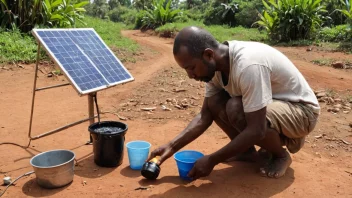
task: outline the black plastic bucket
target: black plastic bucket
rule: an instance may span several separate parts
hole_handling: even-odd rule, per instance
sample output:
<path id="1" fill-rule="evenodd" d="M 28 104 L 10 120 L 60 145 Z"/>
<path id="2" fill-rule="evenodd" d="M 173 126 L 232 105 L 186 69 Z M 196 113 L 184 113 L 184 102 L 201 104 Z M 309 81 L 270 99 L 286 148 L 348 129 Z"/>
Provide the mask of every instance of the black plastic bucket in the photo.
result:
<path id="1" fill-rule="evenodd" d="M 92 137 L 93 141 L 93 145 L 94 161 L 98 166 L 107 167 L 116 167 L 122 164 L 124 153 L 124 148 L 125 134 L 128 130 L 128 126 L 122 122 L 112 121 L 103 121 L 103 122 L 91 124 L 88 129 Z"/>

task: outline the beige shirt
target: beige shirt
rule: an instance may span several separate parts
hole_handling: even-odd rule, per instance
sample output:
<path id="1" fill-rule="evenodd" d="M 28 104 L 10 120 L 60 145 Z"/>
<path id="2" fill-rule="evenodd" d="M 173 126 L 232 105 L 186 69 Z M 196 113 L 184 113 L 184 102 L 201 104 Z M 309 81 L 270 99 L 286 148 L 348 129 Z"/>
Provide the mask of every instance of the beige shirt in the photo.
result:
<path id="1" fill-rule="evenodd" d="M 238 96 L 242 96 L 244 112 L 253 112 L 261 109 L 271 103 L 274 99 L 292 102 L 300 102 L 308 104 L 313 108 L 314 113 L 320 114 L 320 106 L 314 93 L 303 76 L 290 60 L 284 55 L 276 49 L 264 44 L 256 42 L 236 41 L 226 41 L 229 46 L 230 70 L 228 83 L 225 87 L 222 80 L 221 72 L 217 71 L 212 80 L 206 84 L 206 91 L 205 96 L 210 97 L 224 89 L 229 93 L 231 97 Z"/>

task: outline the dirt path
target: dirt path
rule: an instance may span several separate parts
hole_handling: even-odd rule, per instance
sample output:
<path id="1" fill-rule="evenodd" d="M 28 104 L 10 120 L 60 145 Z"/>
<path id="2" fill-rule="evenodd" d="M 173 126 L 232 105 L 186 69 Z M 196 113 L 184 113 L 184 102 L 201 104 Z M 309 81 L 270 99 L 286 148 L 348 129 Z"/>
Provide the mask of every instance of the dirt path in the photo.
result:
<path id="1" fill-rule="evenodd" d="M 253 164 L 241 163 L 219 164 L 209 177 L 190 183 L 185 183 L 179 179 L 175 161 L 171 158 L 164 163 L 158 180 L 153 182 L 145 181 L 138 171 L 132 171 L 128 166 L 128 159 L 126 149 L 123 164 L 116 168 L 105 168 L 99 167 L 93 163 L 92 146 L 83 145 L 88 138 L 87 123 L 78 125 L 56 134 L 32 142 L 30 149 L 24 150 L 18 147 L 7 145 L 0 146 L 1 159 L 0 166 L 1 175 L 8 175 L 14 178 L 32 169 L 29 163 L 30 158 L 37 153 L 53 149 L 70 149 L 74 151 L 79 162 L 75 169 L 74 182 L 63 188 L 51 190 L 41 189 L 35 181 L 34 175 L 20 180 L 6 192 L 5 197 L 114 197 L 250 197 L 352 197 L 351 185 L 352 179 L 351 154 L 352 146 L 337 141 L 326 139 L 332 137 L 352 142 L 352 131 L 348 124 L 352 119 L 351 114 L 328 114 L 324 103 L 323 110 L 321 121 L 309 137 L 303 150 L 293 157 L 293 163 L 286 176 L 278 180 L 258 176 L 258 167 Z M 126 141 L 141 139 L 151 142 L 153 149 L 165 143 L 179 133 L 199 110 L 204 92 L 204 85 L 188 79 L 183 71 L 176 66 L 172 54 L 172 40 L 153 37 L 134 31 L 124 31 L 123 34 L 154 50 L 159 53 L 144 52 L 144 61 L 126 64 L 136 80 L 130 83 L 99 92 L 98 100 L 101 111 L 117 112 L 129 119 L 125 122 L 129 127 L 126 137 Z M 11 71 L 0 71 L 1 96 L 0 103 L 0 132 L 1 142 L 8 141 L 23 144 L 27 143 L 27 136 L 33 78 L 33 65 L 26 65 L 24 69 L 15 69 Z M 72 86 L 37 92 L 33 132 L 38 134 L 82 118 L 87 116 L 87 97 L 78 97 Z M 351 73 L 313 65 L 301 56 L 312 56 L 312 54 L 302 53 L 304 49 L 294 48 L 279 48 L 295 62 L 314 88 L 332 88 L 340 90 L 351 88 Z M 194 149 L 209 154 L 220 148 L 229 141 L 217 126 L 211 126 L 207 132 L 184 149 Z M 41 73 L 38 79 L 39 87 L 65 82 L 65 77 L 49 78 Z M 170 98 L 177 101 L 186 100 L 190 105 L 181 111 L 165 101 Z M 102 120 L 119 120 L 114 114 L 106 113 L 102 115 Z M 140 107 L 159 107 L 153 113 L 143 112 Z M 133 190 L 142 185 L 154 185 L 151 189 L 142 191 Z M 171 108 L 172 112 L 165 112 L 160 109 L 161 102 Z M 184 88 L 184 92 L 172 92 L 177 88 Z M 325 134 L 323 138 L 315 138 L 321 134 Z"/>

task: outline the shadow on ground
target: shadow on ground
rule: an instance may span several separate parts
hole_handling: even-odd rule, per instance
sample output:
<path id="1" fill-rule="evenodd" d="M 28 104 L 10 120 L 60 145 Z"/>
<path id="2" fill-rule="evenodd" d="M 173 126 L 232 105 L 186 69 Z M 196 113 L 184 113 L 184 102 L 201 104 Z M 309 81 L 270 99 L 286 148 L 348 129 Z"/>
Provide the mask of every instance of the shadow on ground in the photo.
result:
<path id="1" fill-rule="evenodd" d="M 172 183 L 177 185 L 177 187 L 170 189 L 163 193 L 150 196 L 153 197 L 210 197 L 218 197 L 220 191 L 221 197 L 271 197 L 283 191 L 291 185 L 294 181 L 294 170 L 291 168 L 288 169 L 285 176 L 279 179 L 268 178 L 260 176 L 258 171 L 258 167 L 252 164 L 236 162 L 238 163 L 232 163 L 232 167 L 215 170 L 208 177 L 201 179 L 201 182 L 197 181 L 191 182 L 182 181 L 178 176 L 165 176 L 154 181 L 150 181 L 145 179 L 140 180 L 139 184 L 143 186 L 150 185 L 154 185 L 156 189 L 158 185 L 165 183 Z"/>
<path id="2" fill-rule="evenodd" d="M 93 153 L 92 153 L 82 158 L 77 160 L 74 173 L 79 176 L 81 177 L 88 178 L 98 178 L 108 174 L 115 170 L 118 167 L 111 167 L 113 168 L 105 167 L 101 167 L 95 164 L 94 160 L 94 156 Z"/>
<path id="3" fill-rule="evenodd" d="M 40 187 L 36 181 L 36 178 L 32 178 L 32 179 L 28 181 L 24 184 L 22 188 L 22 192 L 26 195 L 32 197 L 46 197 L 54 195 L 64 190 L 72 184 L 72 183 L 62 187 L 53 189 L 47 189 Z"/>

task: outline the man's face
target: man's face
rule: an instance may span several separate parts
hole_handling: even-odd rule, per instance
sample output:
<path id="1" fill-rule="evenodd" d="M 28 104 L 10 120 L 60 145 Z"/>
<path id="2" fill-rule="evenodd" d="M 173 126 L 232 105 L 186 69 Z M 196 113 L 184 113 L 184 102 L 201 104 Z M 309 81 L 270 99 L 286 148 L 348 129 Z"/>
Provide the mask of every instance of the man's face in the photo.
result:
<path id="1" fill-rule="evenodd" d="M 187 48 L 183 46 L 181 46 L 180 50 L 177 55 L 173 56 L 178 64 L 181 68 L 185 69 L 189 77 L 189 78 L 194 79 L 198 81 L 208 82 L 214 77 L 216 69 L 216 64 L 214 58 L 214 52 L 211 50 L 207 50 L 203 55 L 201 59 L 192 57 L 188 52 Z"/>

